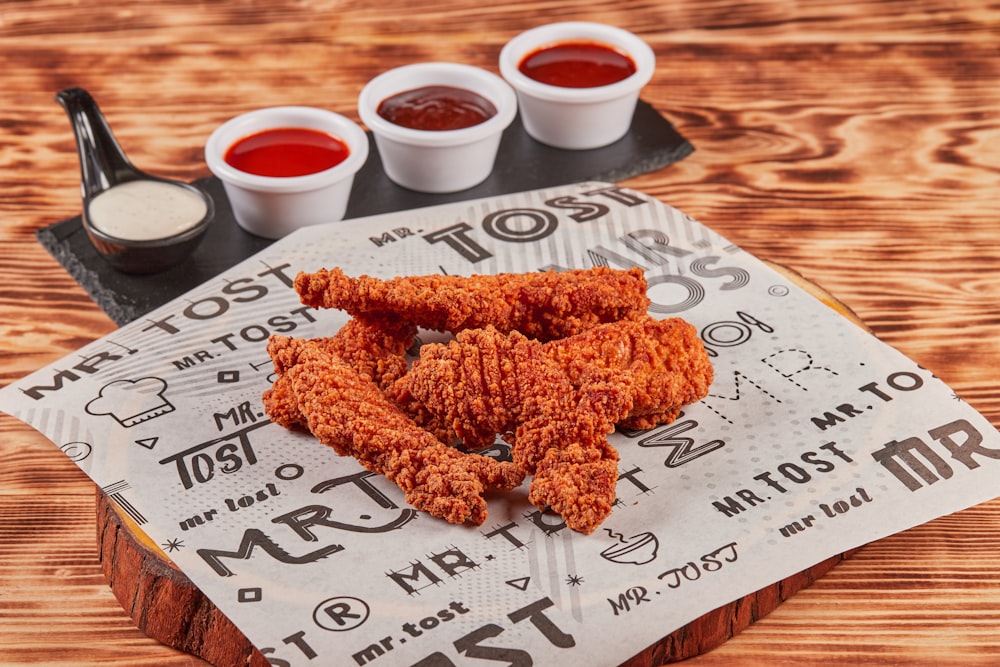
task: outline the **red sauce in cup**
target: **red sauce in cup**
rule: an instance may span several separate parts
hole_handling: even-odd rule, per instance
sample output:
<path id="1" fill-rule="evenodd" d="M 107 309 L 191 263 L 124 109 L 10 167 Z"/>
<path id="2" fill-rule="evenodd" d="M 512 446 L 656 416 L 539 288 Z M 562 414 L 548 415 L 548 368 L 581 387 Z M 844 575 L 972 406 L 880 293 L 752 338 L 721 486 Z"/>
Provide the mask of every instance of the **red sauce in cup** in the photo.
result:
<path id="1" fill-rule="evenodd" d="M 626 53 L 604 44 L 593 42 L 563 42 L 540 48 L 526 55 L 519 64 L 518 69 L 525 75 L 534 80 L 550 85 L 569 88 L 589 88 L 609 85 L 625 79 L 636 72 L 636 64 Z"/>
<path id="2" fill-rule="evenodd" d="M 228 148 L 223 159 L 236 169 L 256 175 L 274 177 L 293 177 L 317 173 L 336 166 L 349 156 L 349 147 L 340 139 L 324 132 L 312 129 L 291 127 L 270 129 L 244 137 Z"/>
<path id="3" fill-rule="evenodd" d="M 391 96 L 380 102 L 376 110 L 379 116 L 394 124 L 413 129 L 431 131 L 444 131 L 461 129 L 477 125 L 496 115 L 497 109 L 488 99 L 472 91 L 451 86 L 433 85 L 402 92 Z"/>

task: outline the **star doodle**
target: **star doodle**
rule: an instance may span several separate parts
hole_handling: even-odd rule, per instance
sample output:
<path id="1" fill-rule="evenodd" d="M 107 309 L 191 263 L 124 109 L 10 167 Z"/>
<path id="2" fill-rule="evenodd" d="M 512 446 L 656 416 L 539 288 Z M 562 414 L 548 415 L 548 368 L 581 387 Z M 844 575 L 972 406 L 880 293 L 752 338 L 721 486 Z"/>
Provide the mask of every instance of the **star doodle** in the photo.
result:
<path id="1" fill-rule="evenodd" d="M 584 579 L 583 577 L 575 574 L 567 576 L 566 581 L 567 585 L 572 586 L 579 586 L 583 583 Z"/>
<path id="2" fill-rule="evenodd" d="M 161 545 L 165 551 L 170 552 L 179 551 L 184 545 L 183 541 L 175 538 Z"/>

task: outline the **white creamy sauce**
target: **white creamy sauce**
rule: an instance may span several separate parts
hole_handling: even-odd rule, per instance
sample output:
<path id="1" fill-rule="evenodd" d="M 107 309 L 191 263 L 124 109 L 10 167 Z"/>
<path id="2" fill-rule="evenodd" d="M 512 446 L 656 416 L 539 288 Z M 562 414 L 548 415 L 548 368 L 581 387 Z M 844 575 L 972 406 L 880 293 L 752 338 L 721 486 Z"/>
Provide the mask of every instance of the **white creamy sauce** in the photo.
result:
<path id="1" fill-rule="evenodd" d="M 107 234 L 125 240 L 140 241 L 164 238 L 180 233 L 196 225 L 207 213 L 207 204 L 198 194 L 178 185 L 152 180 L 138 180 L 119 184 L 98 195 L 90 202 L 88 219 L 93 226 Z"/>

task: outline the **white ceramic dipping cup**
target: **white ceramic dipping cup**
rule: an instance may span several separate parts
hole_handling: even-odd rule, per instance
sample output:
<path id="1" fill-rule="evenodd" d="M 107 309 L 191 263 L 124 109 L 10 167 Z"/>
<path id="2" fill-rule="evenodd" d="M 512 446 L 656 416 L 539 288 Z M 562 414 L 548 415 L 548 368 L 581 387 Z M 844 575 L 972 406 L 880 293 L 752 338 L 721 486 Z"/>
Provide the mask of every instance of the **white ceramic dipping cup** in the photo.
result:
<path id="1" fill-rule="evenodd" d="M 258 109 L 233 118 L 216 129 L 207 140 L 205 151 L 206 163 L 211 172 L 222 181 L 237 223 L 248 232 L 266 238 L 280 238 L 301 227 L 340 220 L 344 217 L 355 175 L 367 160 L 369 149 L 368 135 L 357 123 L 337 113 L 313 107 L 285 106 Z M 285 177 L 262 176 L 237 169 L 224 160 L 226 153 L 233 144 L 246 137 L 276 128 L 302 128 L 321 131 L 340 139 L 347 145 L 349 153 L 345 159 L 331 168 L 306 175 Z"/>
<path id="2" fill-rule="evenodd" d="M 523 125 L 527 133 L 539 142 L 558 148 L 580 150 L 603 147 L 616 141 L 628 133 L 641 88 L 649 82 L 655 70 L 655 54 L 648 44 L 631 32 L 609 25 L 587 22 L 562 22 L 540 26 L 521 33 L 506 44 L 501 51 L 499 59 L 500 73 L 516 90 Z M 540 48 L 574 42 L 585 42 L 603 44 L 617 49 L 629 55 L 635 64 L 637 71 L 624 80 L 608 85 L 586 88 L 573 88 L 550 85 L 532 79 L 521 72 L 519 67 L 524 58 Z"/>
<path id="3" fill-rule="evenodd" d="M 358 101 L 359 118 L 372 132 L 386 175 L 396 184 L 412 190 L 428 193 L 448 193 L 468 189 L 482 182 L 492 172 L 503 131 L 512 123 L 517 111 L 517 99 L 511 87 L 498 76 L 480 68 L 463 64 L 439 62 L 429 62 L 402 66 L 385 72 L 372 79 L 361 91 Z M 421 130 L 396 125 L 378 114 L 377 109 L 382 101 L 394 95 L 427 86 L 448 86 L 473 92 L 490 101 L 498 112 L 480 124 L 456 130 Z"/>

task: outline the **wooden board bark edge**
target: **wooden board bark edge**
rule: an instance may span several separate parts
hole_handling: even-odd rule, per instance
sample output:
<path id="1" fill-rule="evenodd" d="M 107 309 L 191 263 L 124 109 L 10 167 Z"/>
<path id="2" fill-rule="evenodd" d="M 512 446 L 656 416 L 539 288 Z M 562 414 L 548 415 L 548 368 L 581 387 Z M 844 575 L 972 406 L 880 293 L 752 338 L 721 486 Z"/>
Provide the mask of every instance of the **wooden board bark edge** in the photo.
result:
<path id="1" fill-rule="evenodd" d="M 102 569 L 116 598 L 139 629 L 149 637 L 171 647 L 201 658 L 216 667 L 268 667 L 269 662 L 216 606 L 172 563 L 167 555 L 102 491 L 97 489 L 97 540 Z M 813 583 L 855 551 L 849 551 L 829 558 L 789 577 L 716 609 L 669 634 L 622 663 L 621 667 L 656 667 L 696 656 L 715 648 L 767 615 L 796 593 Z M 864 328 L 863 323 L 847 306 L 796 272 L 769 262 L 771 267 L 845 317 Z"/>
<path id="2" fill-rule="evenodd" d="M 103 572 L 117 600 L 144 634 L 168 646 L 202 658 L 216 667 L 267 667 L 269 662 L 216 606 L 180 571 L 159 548 L 147 540 L 137 525 L 99 488 L 97 494 L 97 519 L 99 554 Z M 789 598 L 821 577 L 850 553 L 834 556 L 792 576 L 714 610 L 678 629 L 624 662 L 621 667 L 656 667 L 696 656 L 715 648 L 768 614 Z"/>
<path id="3" fill-rule="evenodd" d="M 102 570 L 114 595 L 124 610 L 143 633 L 165 645 L 199 657 L 218 667 L 267 667 L 269 662 L 236 627 L 170 560 L 104 492 L 97 489 L 97 540 Z"/>

